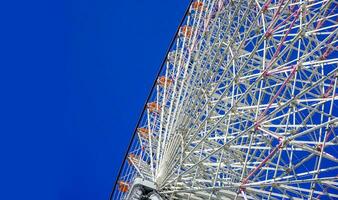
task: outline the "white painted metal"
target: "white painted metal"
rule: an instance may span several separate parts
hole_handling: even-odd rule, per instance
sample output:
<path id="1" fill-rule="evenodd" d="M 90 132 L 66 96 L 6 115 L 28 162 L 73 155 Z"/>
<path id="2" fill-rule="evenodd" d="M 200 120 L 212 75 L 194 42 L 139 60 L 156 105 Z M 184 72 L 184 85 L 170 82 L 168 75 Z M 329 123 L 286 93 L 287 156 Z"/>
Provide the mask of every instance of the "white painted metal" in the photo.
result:
<path id="1" fill-rule="evenodd" d="M 129 154 L 135 156 L 124 164 L 120 179 L 131 184 L 138 176 L 155 184 L 157 193 L 166 199 L 322 199 L 338 199 L 338 136 L 337 82 L 338 77 L 337 40 L 338 2 L 333 0 L 202 0 L 193 3 L 165 64 L 162 80 L 152 92 L 153 107 L 149 106 L 140 124 L 148 130 L 148 137 L 137 134 Z M 114 194 L 114 199 L 124 199 L 129 193 L 119 191 Z"/>

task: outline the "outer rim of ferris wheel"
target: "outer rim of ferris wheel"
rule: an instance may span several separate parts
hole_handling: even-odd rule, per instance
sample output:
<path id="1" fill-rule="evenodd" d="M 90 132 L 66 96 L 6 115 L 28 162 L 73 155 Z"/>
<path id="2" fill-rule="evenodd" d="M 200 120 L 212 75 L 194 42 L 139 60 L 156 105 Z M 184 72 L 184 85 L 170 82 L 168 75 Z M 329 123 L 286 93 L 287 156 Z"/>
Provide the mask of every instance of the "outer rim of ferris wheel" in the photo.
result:
<path id="1" fill-rule="evenodd" d="M 156 85 L 157 80 L 161 73 L 165 65 L 165 64 L 168 54 L 173 46 L 177 36 L 178 36 L 180 28 L 183 24 L 185 19 L 189 12 L 190 7 L 193 1 L 195 0 L 190 0 L 190 1 L 180 22 L 173 37 L 167 50 L 160 66 L 160 68 L 157 73 L 156 77 L 151 88 L 148 96 L 144 104 L 142 111 L 134 129 L 134 131 L 132 135 L 123 159 L 122 163 L 120 167 L 113 186 L 109 199 L 112 200 L 113 197 L 122 171 L 124 165 L 127 159 L 128 154 L 131 147 L 134 139 L 137 134 L 137 128 L 139 127 L 142 117 L 146 110 L 148 101 L 150 100 L 151 96 L 152 93 Z"/>
<path id="2" fill-rule="evenodd" d="M 112 199 L 118 183 L 121 192 L 118 197 L 124 198 L 132 186 L 133 178 L 139 175 L 155 182 L 161 194 L 169 198 L 218 199 L 217 193 L 228 199 L 249 199 L 262 198 L 266 199 L 291 198 L 338 198 L 337 167 L 337 138 L 336 133 L 338 122 L 336 110 L 338 74 L 337 59 L 337 48 L 337 2 L 332 0 L 312 1 L 292 1 L 288 0 L 272 1 L 251 1 L 242 2 L 226 1 L 228 8 L 224 8 L 224 1 L 194 1 L 194 8 L 198 15 L 187 16 L 193 1 L 189 5 L 185 16 L 170 46 L 157 77 L 157 87 L 155 82 L 132 138 L 118 176 L 111 197 Z M 167 67 L 165 76 L 159 77 L 166 61 Z M 176 49 L 169 53 L 176 39 Z M 140 128 L 142 117 L 145 121 Z M 186 26 L 181 25 L 187 19 Z M 122 174 L 125 165 L 124 177 Z M 181 38 L 176 37 L 180 33 Z"/>

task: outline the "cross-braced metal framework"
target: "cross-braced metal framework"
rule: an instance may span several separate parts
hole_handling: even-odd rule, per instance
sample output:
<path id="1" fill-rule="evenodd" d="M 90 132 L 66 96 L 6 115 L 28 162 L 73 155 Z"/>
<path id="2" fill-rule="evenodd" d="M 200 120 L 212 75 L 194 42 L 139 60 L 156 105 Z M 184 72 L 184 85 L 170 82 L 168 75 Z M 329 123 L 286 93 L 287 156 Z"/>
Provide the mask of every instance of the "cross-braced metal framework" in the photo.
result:
<path id="1" fill-rule="evenodd" d="M 337 0 L 205 0 L 191 2 L 187 13 L 171 47 L 141 119 L 111 197 L 113 199 L 127 199 L 136 177 L 155 183 L 157 193 L 164 199 L 306 199 L 338 199 L 338 193 L 338 112 L 337 108 L 338 94 L 338 78 L 337 37 L 338 15 Z"/>

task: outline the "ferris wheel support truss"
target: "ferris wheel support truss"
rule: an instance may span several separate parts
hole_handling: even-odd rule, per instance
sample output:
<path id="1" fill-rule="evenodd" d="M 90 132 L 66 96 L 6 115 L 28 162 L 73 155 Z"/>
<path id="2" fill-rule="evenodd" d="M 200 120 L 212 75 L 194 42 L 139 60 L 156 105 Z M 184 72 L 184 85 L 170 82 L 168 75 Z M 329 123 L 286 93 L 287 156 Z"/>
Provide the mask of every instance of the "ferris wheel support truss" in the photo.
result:
<path id="1" fill-rule="evenodd" d="M 153 192 L 165 199 L 320 199 L 338 199 L 338 107 L 338 65 L 337 50 L 338 2 L 334 0 L 203 0 L 192 1 L 170 47 L 146 104 L 132 139 L 112 193 L 110 199 L 128 199 L 136 180 L 150 181 L 154 185 Z"/>

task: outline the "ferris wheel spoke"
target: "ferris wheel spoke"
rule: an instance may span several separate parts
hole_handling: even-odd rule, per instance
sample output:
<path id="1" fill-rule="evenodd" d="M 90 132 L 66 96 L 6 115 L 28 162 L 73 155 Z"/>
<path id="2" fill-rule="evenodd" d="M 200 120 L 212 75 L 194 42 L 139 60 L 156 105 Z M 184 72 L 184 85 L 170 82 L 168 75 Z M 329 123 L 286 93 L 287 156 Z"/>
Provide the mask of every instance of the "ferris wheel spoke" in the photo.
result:
<path id="1" fill-rule="evenodd" d="M 120 177 L 119 187 L 118 200 L 127 198 L 129 189 L 133 190 L 132 183 L 137 176 L 150 181 L 157 185 L 156 191 L 165 199 L 267 199 L 318 199 L 325 197 L 332 199 L 337 198 L 338 184 L 337 172 L 338 160 L 337 155 L 338 137 L 336 133 L 338 125 L 338 116 L 337 107 L 338 61 L 336 57 L 338 37 L 337 20 L 337 6 L 335 0 L 248 0 L 201 0 L 192 2 L 183 24 L 179 29 L 177 37 L 167 56 L 164 68 L 147 105 L 147 109 L 142 119 Z"/>

